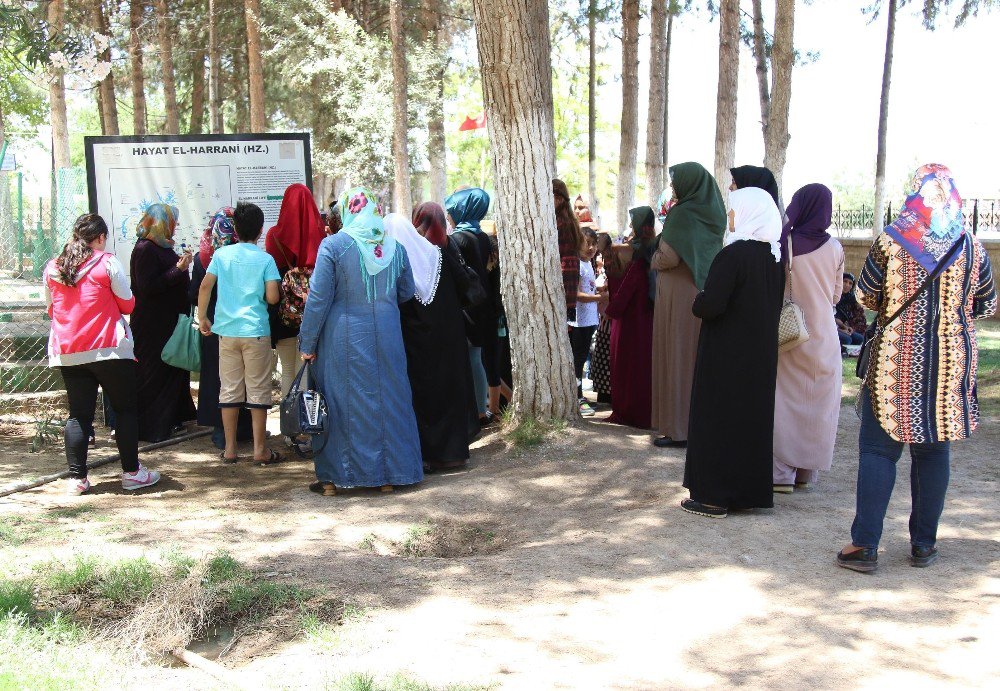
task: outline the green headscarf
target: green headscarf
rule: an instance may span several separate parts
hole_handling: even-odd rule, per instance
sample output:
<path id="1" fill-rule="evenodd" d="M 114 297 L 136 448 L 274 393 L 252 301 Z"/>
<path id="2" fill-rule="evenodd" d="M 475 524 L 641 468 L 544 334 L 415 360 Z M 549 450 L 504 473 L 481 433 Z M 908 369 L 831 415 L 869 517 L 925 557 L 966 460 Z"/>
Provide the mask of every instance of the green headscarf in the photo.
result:
<path id="1" fill-rule="evenodd" d="M 715 255 L 720 251 L 727 224 L 727 215 L 721 194 L 713 177 L 703 166 L 695 162 L 686 162 L 669 167 L 673 188 L 677 201 L 666 213 L 660 238 L 673 248 L 691 271 L 696 285 L 701 291 Z"/>
<path id="2" fill-rule="evenodd" d="M 630 244 L 635 252 L 649 263 L 655 251 L 656 241 L 655 236 L 648 239 L 641 237 L 644 229 L 652 229 L 655 225 L 655 216 L 652 208 L 648 206 L 639 206 L 629 210 L 630 223 L 634 233 L 633 239 Z"/>
<path id="3" fill-rule="evenodd" d="M 397 244 L 394 239 L 386 237 L 384 227 L 381 208 L 376 195 L 366 188 L 359 186 L 344 192 L 340 198 L 339 205 L 343 227 L 342 231 L 354 240 L 359 250 L 361 258 L 361 272 L 366 282 L 367 295 L 370 302 L 374 300 L 374 289 L 375 277 L 386 268 L 393 267 L 387 286 L 387 292 L 393 288 L 400 268 L 396 250 Z"/>

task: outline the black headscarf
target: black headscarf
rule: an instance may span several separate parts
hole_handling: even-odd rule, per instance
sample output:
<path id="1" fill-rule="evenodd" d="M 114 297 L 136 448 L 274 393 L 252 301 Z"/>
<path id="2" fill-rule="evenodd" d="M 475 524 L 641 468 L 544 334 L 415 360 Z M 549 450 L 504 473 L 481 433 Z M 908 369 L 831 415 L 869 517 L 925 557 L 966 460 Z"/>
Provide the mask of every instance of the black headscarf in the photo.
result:
<path id="1" fill-rule="evenodd" d="M 745 165 L 730 169 L 734 181 L 738 189 L 749 187 L 754 187 L 762 189 L 769 193 L 774 200 L 776 205 L 780 209 L 778 185 L 772 172 L 765 167 Z"/>

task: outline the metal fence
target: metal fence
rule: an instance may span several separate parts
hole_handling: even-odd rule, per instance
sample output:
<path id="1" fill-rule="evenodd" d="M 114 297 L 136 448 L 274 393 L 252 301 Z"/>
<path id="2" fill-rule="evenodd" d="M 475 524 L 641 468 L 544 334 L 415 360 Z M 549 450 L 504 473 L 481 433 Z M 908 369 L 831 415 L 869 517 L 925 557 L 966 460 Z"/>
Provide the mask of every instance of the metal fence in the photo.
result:
<path id="1" fill-rule="evenodd" d="M 1000 199 L 967 199 L 964 204 L 966 230 L 974 234 L 1000 234 Z M 834 208 L 832 227 L 841 234 L 849 234 L 853 232 L 870 233 L 874 223 L 875 207 L 863 205 L 859 208 L 842 208 L 838 205 Z M 883 225 L 889 225 L 896 217 L 901 206 L 889 203 L 886 207 L 886 211 Z"/>
<path id="2" fill-rule="evenodd" d="M 59 390 L 63 385 L 58 374 L 46 367 L 49 324 L 42 280 L 42 272 L 47 261 L 59 251 L 69 236 L 74 220 L 87 210 L 86 174 L 83 168 L 67 168 L 51 177 L 48 196 L 32 198 L 25 193 L 25 180 L 21 171 L 0 172 L 0 408 L 21 407 L 24 402 L 37 399 L 39 393 Z"/>

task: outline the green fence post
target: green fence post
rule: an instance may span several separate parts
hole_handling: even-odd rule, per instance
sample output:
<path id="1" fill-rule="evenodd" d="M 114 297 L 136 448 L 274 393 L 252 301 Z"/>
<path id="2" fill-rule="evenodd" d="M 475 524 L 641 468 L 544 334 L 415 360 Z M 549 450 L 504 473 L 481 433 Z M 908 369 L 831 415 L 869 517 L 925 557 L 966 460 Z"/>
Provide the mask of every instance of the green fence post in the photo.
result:
<path id="1" fill-rule="evenodd" d="M 18 219 L 18 233 L 17 237 L 18 259 L 18 269 L 19 277 L 23 275 L 24 243 L 23 195 L 23 172 L 17 171 L 17 197 Z"/>

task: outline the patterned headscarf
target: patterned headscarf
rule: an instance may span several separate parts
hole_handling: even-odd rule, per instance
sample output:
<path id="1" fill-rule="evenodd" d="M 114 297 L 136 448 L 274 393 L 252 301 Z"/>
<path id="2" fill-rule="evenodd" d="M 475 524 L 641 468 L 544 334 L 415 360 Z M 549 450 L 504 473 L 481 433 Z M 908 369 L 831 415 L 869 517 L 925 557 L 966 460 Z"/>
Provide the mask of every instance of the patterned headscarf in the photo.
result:
<path id="1" fill-rule="evenodd" d="M 382 210 L 376 195 L 367 188 L 359 186 L 344 192 L 339 201 L 341 216 L 344 226 L 342 230 L 354 240 L 359 250 L 361 259 L 361 272 L 366 281 L 369 301 L 374 300 L 374 284 L 376 275 L 392 265 L 394 269 L 387 284 L 387 291 L 394 286 L 399 266 L 396 256 L 397 243 L 394 239 L 386 237 L 384 227 Z"/>
<path id="2" fill-rule="evenodd" d="M 899 217 L 884 230 L 895 240 L 927 271 L 931 272 L 948 250 L 965 232 L 961 197 L 954 183 L 950 170 L 942 164 L 927 164 L 917 169 L 910 181 L 904 206 Z M 955 261 L 960 253 L 955 253 L 950 263 Z"/>
<path id="3" fill-rule="evenodd" d="M 208 226 L 202 234 L 199 245 L 199 254 L 203 268 L 207 268 L 215 251 L 221 247 L 236 243 L 238 239 L 235 233 L 235 228 L 233 220 L 233 208 L 225 207 L 215 213 L 211 218 Z"/>
<path id="4" fill-rule="evenodd" d="M 156 203 L 146 208 L 143 216 L 136 228 L 137 239 L 147 239 L 164 248 L 171 248 L 174 244 L 173 236 L 177 224 L 178 214 L 178 207 L 160 203 Z"/>
<path id="5" fill-rule="evenodd" d="M 445 207 L 455 224 L 455 231 L 465 230 L 476 232 L 481 232 L 480 222 L 487 214 L 490 203 L 490 195 L 480 188 L 467 188 L 455 192 L 445 200 Z"/>
<path id="6" fill-rule="evenodd" d="M 666 217 L 667 213 L 674 205 L 676 201 L 673 197 L 672 188 L 668 187 L 662 191 L 658 198 L 656 216 L 662 225 Z"/>

